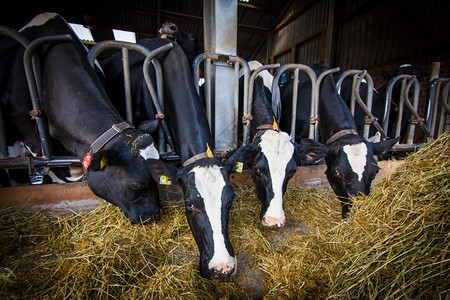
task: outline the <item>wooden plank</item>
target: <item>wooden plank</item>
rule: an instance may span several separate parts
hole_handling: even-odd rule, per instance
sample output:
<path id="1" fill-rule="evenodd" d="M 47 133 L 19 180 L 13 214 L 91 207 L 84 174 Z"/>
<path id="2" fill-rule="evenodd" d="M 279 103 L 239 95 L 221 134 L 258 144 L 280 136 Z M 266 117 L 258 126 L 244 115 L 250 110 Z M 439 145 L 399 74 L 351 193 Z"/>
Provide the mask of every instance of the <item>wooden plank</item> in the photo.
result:
<path id="1" fill-rule="evenodd" d="M 64 184 L 58 184 L 36 185 L 0 188 L 0 208 L 10 207 L 20 209 L 35 207 L 47 209 L 52 205 L 58 206 L 58 210 L 72 210 L 74 206 L 66 203 L 71 202 L 77 202 L 81 205 L 95 206 L 104 201 L 93 193 L 85 183 L 66 183 Z M 314 165 L 312 166 L 301 166 L 293 177 L 289 182 L 289 186 L 298 186 L 330 189 L 330 187 L 324 173 L 326 169 L 326 165 Z M 393 172 L 404 162 L 402 161 L 379 161 L 380 170 L 374 182 L 378 182 Z M 161 197 L 165 196 L 175 200 L 180 200 L 183 198 L 181 188 L 177 185 L 171 186 L 160 186 L 160 193 Z M 232 174 L 230 180 L 232 183 L 236 183 L 253 186 L 254 185 L 251 175 L 251 170 L 245 170 L 241 173 Z"/>

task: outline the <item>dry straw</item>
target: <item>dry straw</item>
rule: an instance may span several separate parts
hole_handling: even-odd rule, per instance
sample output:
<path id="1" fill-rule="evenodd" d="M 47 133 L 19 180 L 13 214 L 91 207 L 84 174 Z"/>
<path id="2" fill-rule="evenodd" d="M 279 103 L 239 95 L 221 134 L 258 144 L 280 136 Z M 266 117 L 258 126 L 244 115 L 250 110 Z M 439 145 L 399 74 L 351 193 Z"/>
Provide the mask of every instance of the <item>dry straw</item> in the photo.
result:
<path id="1" fill-rule="evenodd" d="M 226 282 L 209 281 L 199 276 L 197 248 L 186 221 L 183 203 L 169 199 L 163 199 L 163 219 L 145 226 L 131 225 L 118 208 L 105 203 L 94 211 L 69 216 L 51 216 L 39 212 L 4 209 L 0 213 L 0 297 L 8 299 L 214 299 L 222 298 L 309 299 L 373 299 L 386 298 L 399 299 L 448 298 L 450 287 L 449 175 L 450 135 L 448 133 L 408 157 L 398 171 L 375 186 L 369 196 L 356 198 L 349 220 L 341 221 L 340 206 L 332 191 L 289 187 L 285 198 L 286 226 L 280 229 L 264 229 L 259 222 L 260 204 L 252 187 L 235 185 L 236 196 L 230 216 L 230 235 L 238 260 L 238 272 L 234 278 Z"/>

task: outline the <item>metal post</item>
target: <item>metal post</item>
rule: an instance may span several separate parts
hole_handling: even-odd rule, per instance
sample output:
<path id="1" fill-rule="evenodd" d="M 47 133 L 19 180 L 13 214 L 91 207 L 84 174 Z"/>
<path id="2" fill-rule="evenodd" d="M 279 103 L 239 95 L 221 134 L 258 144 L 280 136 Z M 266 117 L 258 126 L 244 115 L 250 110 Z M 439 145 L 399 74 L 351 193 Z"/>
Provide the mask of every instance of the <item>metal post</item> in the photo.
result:
<path id="1" fill-rule="evenodd" d="M 234 119 L 238 117 L 234 115 L 234 70 L 227 62 L 219 60 L 213 64 L 211 72 L 212 78 L 212 91 L 215 116 L 213 126 L 213 133 L 215 140 L 215 150 L 220 152 L 229 150 L 233 147 L 235 134 L 234 129 Z M 205 52 L 210 53 L 214 53 L 228 56 L 231 55 L 236 55 L 237 41 L 237 1 L 233 0 L 204 0 L 204 12 Z"/>

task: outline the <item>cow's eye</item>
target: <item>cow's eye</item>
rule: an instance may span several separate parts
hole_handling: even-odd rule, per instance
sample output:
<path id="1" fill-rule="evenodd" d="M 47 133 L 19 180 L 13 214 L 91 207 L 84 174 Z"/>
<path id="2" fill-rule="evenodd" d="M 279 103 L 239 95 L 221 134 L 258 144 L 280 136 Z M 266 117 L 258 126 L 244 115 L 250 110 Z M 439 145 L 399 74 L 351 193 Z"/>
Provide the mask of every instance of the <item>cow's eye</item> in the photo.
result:
<path id="1" fill-rule="evenodd" d="M 141 189 L 143 186 L 141 183 L 135 182 L 131 182 L 130 185 L 132 189 Z"/>
<path id="2" fill-rule="evenodd" d="M 261 170 L 257 167 L 254 167 L 253 170 L 254 174 L 259 175 L 261 174 Z"/>
<path id="3" fill-rule="evenodd" d="M 333 174 L 335 177 L 342 178 L 342 174 L 340 170 L 338 169 L 334 169 L 333 172 Z"/>
<path id="4" fill-rule="evenodd" d="M 187 200 L 186 202 L 185 200 L 185 205 L 188 210 L 193 211 L 195 207 L 194 206 L 193 202 L 189 200 Z"/>

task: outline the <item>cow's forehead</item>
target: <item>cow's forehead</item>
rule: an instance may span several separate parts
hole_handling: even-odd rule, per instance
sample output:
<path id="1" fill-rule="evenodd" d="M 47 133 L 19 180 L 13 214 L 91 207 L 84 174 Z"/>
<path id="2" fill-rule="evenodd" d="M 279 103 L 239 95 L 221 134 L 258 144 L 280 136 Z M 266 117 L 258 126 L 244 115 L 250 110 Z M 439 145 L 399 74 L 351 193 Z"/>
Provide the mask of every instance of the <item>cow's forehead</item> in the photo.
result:
<path id="1" fill-rule="evenodd" d="M 364 171 L 366 167 L 367 162 L 368 149 L 366 144 L 362 142 L 362 143 L 347 145 L 343 146 L 343 151 L 345 154 L 351 168 L 353 172 L 357 174 L 359 182 L 361 181 L 363 176 Z"/>
<path id="2" fill-rule="evenodd" d="M 269 156 L 276 155 L 277 159 L 290 160 L 294 152 L 294 145 L 290 141 L 288 134 L 284 132 L 279 132 L 270 130 L 265 132 L 261 137 L 261 141 L 259 145 L 262 151 L 266 156 L 271 155 Z"/>
<path id="3" fill-rule="evenodd" d="M 214 165 L 209 166 L 197 166 L 192 169 L 189 173 L 194 174 L 195 182 L 197 189 L 201 194 L 202 190 L 206 196 L 209 196 L 210 193 L 214 193 L 214 191 L 218 191 L 222 189 L 226 184 L 222 171 L 220 166 Z"/>

